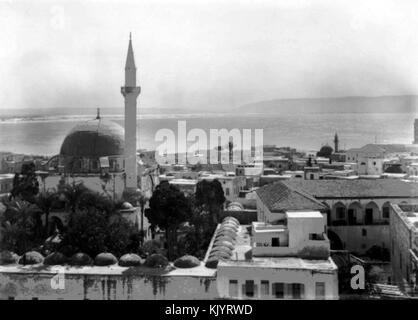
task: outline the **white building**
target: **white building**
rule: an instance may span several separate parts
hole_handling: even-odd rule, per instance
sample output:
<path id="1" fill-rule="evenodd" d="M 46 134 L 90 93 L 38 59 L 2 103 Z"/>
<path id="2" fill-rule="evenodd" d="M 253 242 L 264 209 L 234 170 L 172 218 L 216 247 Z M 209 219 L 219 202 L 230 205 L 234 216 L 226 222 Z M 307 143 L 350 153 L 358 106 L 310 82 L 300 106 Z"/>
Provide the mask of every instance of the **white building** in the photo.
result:
<path id="1" fill-rule="evenodd" d="M 221 183 L 224 194 L 226 199 L 230 201 L 234 201 L 239 197 L 240 191 L 244 190 L 246 185 L 246 181 L 244 176 L 234 175 L 236 174 L 231 172 L 224 174 L 203 174 L 199 177 L 199 181 L 205 180 L 210 181 L 217 180 Z"/>
<path id="2" fill-rule="evenodd" d="M 220 298 L 239 299 L 338 299 L 338 280 L 337 267 L 329 255 L 329 242 L 325 234 L 325 221 L 321 213 L 309 211 L 285 212 L 287 223 L 280 225 L 274 225 L 262 222 L 253 222 L 251 236 L 245 226 L 241 226 L 237 236 L 235 248 L 229 260 L 219 261 L 217 269 L 217 287 Z"/>

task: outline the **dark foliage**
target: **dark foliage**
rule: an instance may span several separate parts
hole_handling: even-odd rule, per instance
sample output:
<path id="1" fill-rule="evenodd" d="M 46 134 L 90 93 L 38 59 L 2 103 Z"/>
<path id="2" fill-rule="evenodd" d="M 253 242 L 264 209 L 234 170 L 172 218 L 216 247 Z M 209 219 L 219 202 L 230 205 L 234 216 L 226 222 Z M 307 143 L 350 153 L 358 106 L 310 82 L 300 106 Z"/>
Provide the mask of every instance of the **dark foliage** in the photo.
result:
<path id="1" fill-rule="evenodd" d="M 175 252 L 177 244 L 177 232 L 181 224 L 187 221 L 190 216 L 190 204 L 182 192 L 176 187 L 166 182 L 161 182 L 156 188 L 149 202 L 150 210 L 144 213 L 149 221 L 153 226 L 165 231 L 168 245 L 168 256 L 170 260 L 175 256 L 176 252 Z"/>
<path id="2" fill-rule="evenodd" d="M 59 252 L 54 252 L 50 254 L 44 259 L 44 265 L 63 265 L 67 263 L 69 259 L 63 254 Z"/>
<path id="3" fill-rule="evenodd" d="M 27 163 L 22 164 L 21 174 L 16 173 L 14 179 L 13 184 L 13 188 L 11 192 L 12 197 L 19 197 L 24 200 L 34 204 L 35 200 L 35 196 L 39 193 L 39 183 L 35 171 L 35 165 L 32 161 Z"/>
<path id="4" fill-rule="evenodd" d="M 2 239 L 0 246 L 2 250 L 9 250 L 21 254 L 41 245 L 44 239 L 43 234 L 41 217 L 42 213 L 36 206 L 26 201 L 18 200 L 13 200 L 5 202 L 6 209 L 0 220 Z"/>
<path id="5" fill-rule="evenodd" d="M 138 232 L 131 223 L 119 216 L 115 216 L 111 224 L 106 213 L 94 207 L 90 207 L 83 210 L 77 210 L 73 215 L 72 223 L 68 228 L 62 242 L 62 246 L 75 251 L 81 251 L 93 256 L 103 252 L 110 252 L 117 256 L 127 253 L 133 245 L 134 234 Z"/>

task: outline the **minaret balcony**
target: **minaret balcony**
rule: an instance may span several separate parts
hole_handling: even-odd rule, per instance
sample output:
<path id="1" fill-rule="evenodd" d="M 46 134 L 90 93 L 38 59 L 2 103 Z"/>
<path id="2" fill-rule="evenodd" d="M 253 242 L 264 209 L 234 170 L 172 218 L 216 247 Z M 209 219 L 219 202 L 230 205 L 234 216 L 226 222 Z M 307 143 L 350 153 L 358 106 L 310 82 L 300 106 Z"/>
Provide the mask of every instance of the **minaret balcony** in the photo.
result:
<path id="1" fill-rule="evenodd" d="M 132 93 L 136 93 L 138 95 L 140 93 L 141 89 L 140 87 L 136 87 L 124 86 L 126 87 L 121 87 L 121 93 L 124 95 Z"/>

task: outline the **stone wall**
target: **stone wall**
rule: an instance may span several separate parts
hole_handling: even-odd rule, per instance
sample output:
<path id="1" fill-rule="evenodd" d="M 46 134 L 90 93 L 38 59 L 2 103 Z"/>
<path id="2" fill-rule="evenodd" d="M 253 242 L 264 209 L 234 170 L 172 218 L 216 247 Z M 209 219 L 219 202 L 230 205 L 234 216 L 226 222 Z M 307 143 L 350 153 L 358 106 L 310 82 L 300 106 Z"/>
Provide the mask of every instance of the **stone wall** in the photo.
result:
<path id="1" fill-rule="evenodd" d="M 63 299 L 80 300 L 84 299 L 99 300 L 132 300 L 195 299 L 213 299 L 218 297 L 215 277 L 195 276 L 179 276 L 122 274 L 124 275 L 76 274 L 65 274 L 64 288 L 60 289 L 57 281 L 54 282 L 53 277 L 58 275 L 51 273 L 39 273 L 41 272 L 23 273 L 20 272 L 14 273 L 0 272 L 0 300 L 9 299 Z"/>

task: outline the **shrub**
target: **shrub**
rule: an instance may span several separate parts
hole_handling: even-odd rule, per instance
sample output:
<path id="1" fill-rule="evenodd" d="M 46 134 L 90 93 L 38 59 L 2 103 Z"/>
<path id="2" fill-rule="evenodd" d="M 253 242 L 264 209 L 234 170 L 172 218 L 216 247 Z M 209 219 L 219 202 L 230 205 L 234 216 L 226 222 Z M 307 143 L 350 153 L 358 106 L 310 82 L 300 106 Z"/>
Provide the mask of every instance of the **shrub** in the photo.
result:
<path id="1" fill-rule="evenodd" d="M 303 259 L 307 259 L 320 260 L 327 259 L 330 255 L 330 251 L 325 247 L 321 247 L 307 246 L 305 247 L 299 251 L 299 256 Z"/>
<path id="2" fill-rule="evenodd" d="M 71 265 L 82 266 L 92 265 L 93 263 L 93 262 L 92 258 L 88 255 L 84 253 L 76 253 L 71 257 L 70 262 Z"/>
<path id="3" fill-rule="evenodd" d="M 152 254 L 147 258 L 145 262 L 145 266 L 152 268 L 164 268 L 169 265 L 168 259 L 164 256 L 160 254 Z"/>
<path id="4" fill-rule="evenodd" d="M 200 260 L 195 257 L 190 255 L 186 255 L 179 258 L 174 261 L 174 266 L 175 266 L 179 268 L 192 268 L 200 265 Z"/>
<path id="5" fill-rule="evenodd" d="M 163 250 L 161 247 L 161 245 L 160 241 L 156 240 L 149 240 L 145 242 L 142 247 L 142 251 L 148 256 L 154 254 L 162 254 Z"/>
<path id="6" fill-rule="evenodd" d="M 131 267 L 140 266 L 141 265 L 143 261 L 140 256 L 139 256 L 135 254 L 124 254 L 119 260 L 119 265 L 122 266 L 127 267 Z"/>
<path id="7" fill-rule="evenodd" d="M 0 253 L 0 265 L 17 264 L 19 260 L 20 257 L 16 254 L 14 252 L 8 251 L 3 251 L 1 252 Z"/>
<path id="8" fill-rule="evenodd" d="M 25 253 L 24 253 L 22 257 L 20 258 L 19 263 L 19 264 L 26 265 L 40 264 L 41 263 L 44 261 L 44 257 L 38 252 L 34 251 L 30 251 Z"/>
<path id="9" fill-rule="evenodd" d="M 101 253 L 96 256 L 94 261 L 95 265 L 100 266 L 107 266 L 117 264 L 118 262 L 117 258 L 111 253 L 110 253 L 104 252 L 106 253 Z"/>
<path id="10" fill-rule="evenodd" d="M 46 257 L 44 261 L 44 265 L 63 265 L 67 263 L 68 262 L 68 258 L 63 254 L 59 252 L 53 252 Z"/>

